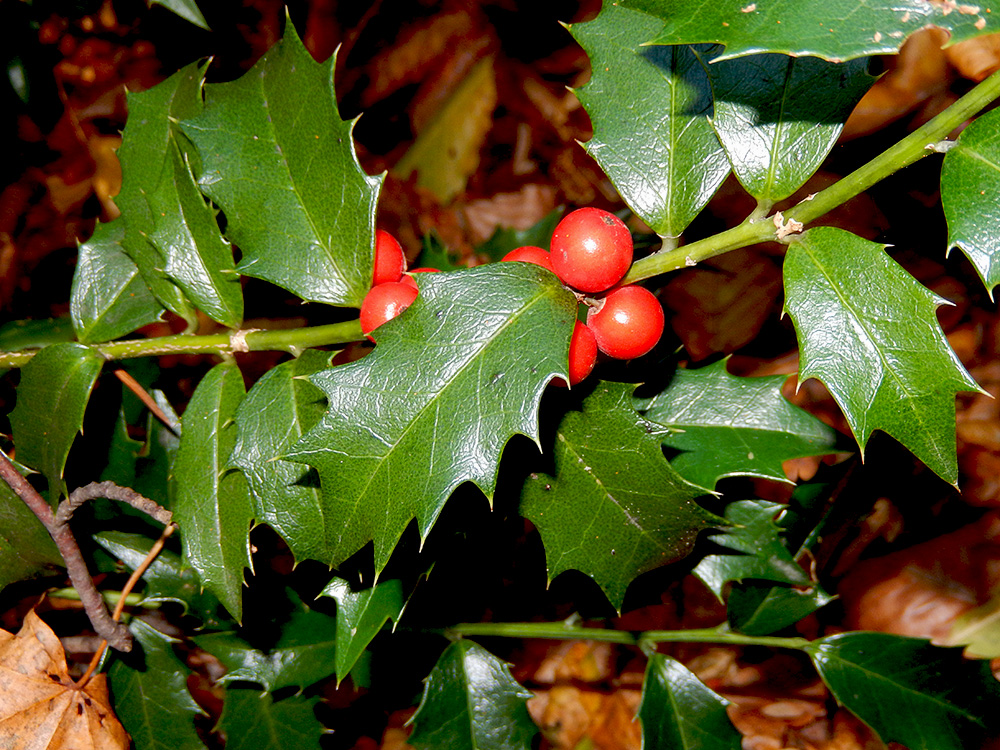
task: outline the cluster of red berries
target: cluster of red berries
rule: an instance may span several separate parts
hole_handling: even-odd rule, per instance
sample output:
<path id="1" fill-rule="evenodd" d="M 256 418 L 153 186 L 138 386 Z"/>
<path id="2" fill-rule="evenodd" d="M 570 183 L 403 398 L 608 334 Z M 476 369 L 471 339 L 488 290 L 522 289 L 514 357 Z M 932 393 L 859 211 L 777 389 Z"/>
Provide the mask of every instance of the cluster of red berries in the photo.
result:
<path id="1" fill-rule="evenodd" d="M 586 323 L 576 322 L 569 349 L 569 381 L 573 386 L 586 378 L 595 366 L 598 350 L 613 358 L 632 359 L 648 353 L 660 339 L 664 328 L 664 312 L 655 296 L 645 288 L 633 285 L 617 286 L 632 265 L 633 247 L 630 231 L 615 215 L 597 208 L 582 208 L 570 213 L 557 225 L 551 240 L 551 253 L 534 246 L 520 247 L 507 254 L 502 260 L 535 263 L 551 271 L 565 284 L 575 290 L 588 307 Z M 387 233 L 379 229 L 376 238 L 374 285 L 362 303 L 361 326 L 366 335 L 407 308 L 417 296 L 417 286 L 406 272 L 406 261 L 399 243 Z M 411 273 L 435 269 L 414 269 Z"/>

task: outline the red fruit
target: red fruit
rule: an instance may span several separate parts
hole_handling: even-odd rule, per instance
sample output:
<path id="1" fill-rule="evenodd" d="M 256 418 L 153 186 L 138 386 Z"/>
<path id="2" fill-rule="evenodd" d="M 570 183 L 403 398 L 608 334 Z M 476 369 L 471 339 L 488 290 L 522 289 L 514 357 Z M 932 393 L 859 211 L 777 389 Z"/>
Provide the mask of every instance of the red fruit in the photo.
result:
<path id="1" fill-rule="evenodd" d="M 576 385 L 590 375 L 596 363 L 598 349 L 594 333 L 585 324 L 576 321 L 569 348 L 569 367 L 568 372 L 570 385 Z M 555 378 L 552 383 L 565 388 L 566 382 L 561 378 Z"/>
<path id="2" fill-rule="evenodd" d="M 388 282 L 372 287 L 366 295 L 362 303 L 360 314 L 360 321 L 362 330 L 370 341 L 375 341 L 369 334 L 385 322 L 399 315 L 412 304 L 418 294 L 417 289 L 401 282 Z"/>
<path id="3" fill-rule="evenodd" d="M 621 220 L 607 211 L 589 207 L 570 212 L 557 226 L 551 239 L 551 260 L 555 272 L 563 282 L 580 291 L 588 293 L 602 292 L 610 288 L 623 278 L 631 266 L 633 254 L 633 246 L 629 230 Z"/>
<path id="4" fill-rule="evenodd" d="M 400 244 L 392 235 L 383 230 L 377 230 L 376 234 L 373 279 L 373 286 L 389 282 L 396 282 L 400 280 L 406 269 L 406 259 Z"/>
<path id="5" fill-rule="evenodd" d="M 654 295 L 643 287 L 628 285 L 614 290 L 604 298 L 602 308 L 592 308 L 588 315 L 587 324 L 594 334 L 598 348 L 607 355 L 619 359 L 634 359 L 647 353 L 658 343 L 664 328 L 664 316 L 662 308 Z"/>
<path id="6" fill-rule="evenodd" d="M 399 281 L 417 290 L 418 286 L 412 276 L 415 273 L 437 273 L 441 272 L 440 269 L 425 267 L 421 267 L 412 269 L 405 273 Z"/>
<path id="7" fill-rule="evenodd" d="M 541 266 L 555 273 L 552 263 L 550 253 L 541 248 L 533 246 L 524 246 L 515 249 L 506 254 L 502 259 L 503 262 L 518 261 L 533 263 Z"/>

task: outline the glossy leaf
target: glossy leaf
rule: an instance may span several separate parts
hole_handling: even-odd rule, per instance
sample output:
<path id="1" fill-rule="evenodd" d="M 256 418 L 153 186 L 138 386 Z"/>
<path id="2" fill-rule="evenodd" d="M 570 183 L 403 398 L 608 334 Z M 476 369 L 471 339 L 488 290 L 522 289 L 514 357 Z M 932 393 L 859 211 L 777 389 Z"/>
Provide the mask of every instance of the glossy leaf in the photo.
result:
<path id="1" fill-rule="evenodd" d="M 98 224 L 92 237 L 81 245 L 74 275 L 70 301 L 70 311 L 77 338 L 83 343 L 103 342 L 123 336 L 159 318 L 164 310 L 145 283 L 136 265 L 121 247 L 125 232 L 124 220 L 115 222 Z"/>
<path id="2" fill-rule="evenodd" d="M 320 747 L 320 737 L 326 730 L 316 717 L 314 709 L 321 698 L 290 695 L 276 702 L 270 693 L 261 693 L 257 690 L 228 687 L 225 692 L 222 714 L 216 729 L 226 736 L 226 750 L 306 750 Z"/>
<path id="3" fill-rule="evenodd" d="M 19 462 L 42 473 L 48 482 L 49 499 L 54 502 L 65 491 L 63 472 L 71 446 L 82 428 L 85 409 L 104 360 L 96 351 L 80 344 L 66 343 L 45 347 L 22 368 L 16 406 L 9 416 Z"/>
<path id="4" fill-rule="evenodd" d="M 187 676 L 192 673 L 173 652 L 174 639 L 156 630 L 140 619 L 133 619 L 129 626 L 139 646 L 131 653 L 117 658 L 109 670 L 109 680 L 116 713 L 137 747 L 146 750 L 203 750 L 204 746 L 195 730 L 194 717 L 204 713 L 187 690 Z"/>
<path id="5" fill-rule="evenodd" d="M 233 328 L 239 327 L 243 317 L 243 299 L 241 283 L 235 268 L 231 246 L 222 237 L 213 210 L 205 201 L 197 187 L 186 156 L 175 142 L 171 144 L 166 170 L 157 188 L 146 196 L 153 214 L 153 231 L 147 235 L 165 260 L 165 273 L 199 309 L 221 324 Z"/>
<path id="6" fill-rule="evenodd" d="M 501 260 L 506 254 L 515 249 L 524 246 L 533 246 L 548 250 L 550 245 L 551 236 L 563 215 L 562 211 L 557 210 L 551 212 L 526 230 L 520 230 L 509 227 L 498 227 L 486 242 L 476 248 L 478 253 L 483 253 L 495 261 Z M 423 255 L 418 265 L 425 265 Z"/>
<path id="7" fill-rule="evenodd" d="M 993 110 L 970 123 L 962 132 L 955 143 L 945 154 L 941 175 L 941 200 L 948 226 L 948 251 L 957 246 L 969 258 L 992 297 L 993 288 L 1000 282 L 1000 236 L 996 230 L 1000 220 L 1000 112 Z"/>
<path id="8" fill-rule="evenodd" d="M 933 646 L 927 641 L 880 633 L 845 633 L 814 641 L 807 650 L 821 677 L 837 700 L 874 730 L 884 742 L 899 742 L 911 750 L 959 750 L 976 746 L 987 728 L 995 729 L 997 725 L 996 703 L 1000 698 L 1000 687 L 985 662 L 965 662 L 959 649 L 945 649 Z"/>
<path id="9" fill-rule="evenodd" d="M 788 481 L 781 465 L 784 460 L 804 456 L 821 455 L 834 451 L 837 433 L 812 415 L 786 401 L 780 392 L 787 376 L 739 377 L 727 373 L 725 359 L 713 364 L 693 370 L 678 369 L 666 389 L 641 405 L 646 419 L 672 429 L 663 436 L 663 445 L 682 452 L 671 460 L 671 466 L 692 483 L 711 488 L 722 477 L 744 475 Z"/>
<path id="10" fill-rule="evenodd" d="M 206 85 L 204 112 L 180 124 L 197 147 L 203 164 L 199 180 L 202 190 L 227 214 L 227 234 L 244 253 L 237 270 L 246 275 L 270 281 L 308 300 L 358 307 L 371 284 L 374 241 L 374 211 L 382 178 L 367 176 L 356 160 L 351 133 L 353 123 L 341 121 L 333 88 L 334 58 L 317 64 L 301 42 L 290 20 L 286 22 L 285 37 L 268 51 L 244 76 L 232 82 Z"/>
<path id="11" fill-rule="evenodd" d="M 49 568 L 63 565 L 62 557 L 45 528 L 35 515 L 5 482 L 0 481 L 0 592 L 9 584 L 34 576 Z"/>
<path id="12" fill-rule="evenodd" d="M 715 100 L 713 123 L 737 178 L 750 194 L 767 206 L 791 195 L 814 174 L 834 145 L 850 112 L 876 79 L 867 73 L 868 61 L 864 58 L 838 64 L 815 58 L 798 58 L 775 54 L 749 56 L 707 65 Z"/>
<path id="13" fill-rule="evenodd" d="M 76 338 L 72 322 L 69 318 L 61 318 L 12 320 L 0 326 L 0 351 L 9 352 L 22 351 L 26 349 L 40 349 L 51 344 L 71 342 Z"/>
<path id="14" fill-rule="evenodd" d="M 921 286 L 886 254 L 882 246 L 836 228 L 819 227 L 808 231 L 789 247 L 784 264 L 785 308 L 795 324 L 801 351 L 799 382 L 814 376 L 824 383 L 840 406 L 863 451 L 872 430 L 880 429 L 898 440 L 941 477 L 953 485 L 957 480 L 955 421 L 955 393 L 979 389 L 949 345 L 935 317 L 935 309 L 946 301 Z"/>
<path id="15" fill-rule="evenodd" d="M 201 582 L 193 568 L 184 565 L 180 555 L 168 549 L 162 549 L 143 574 L 142 581 L 144 585 L 142 591 L 143 601 L 173 601 L 183 605 L 185 612 L 201 619 L 205 627 L 217 627 L 222 623 L 218 611 L 220 604 L 217 598 L 210 593 L 202 590 Z M 93 536 L 96 543 L 116 559 L 121 561 L 128 570 L 133 571 L 146 559 L 154 543 L 152 539 L 143 535 L 114 531 L 105 531 Z"/>
<path id="16" fill-rule="evenodd" d="M 707 73 L 694 51 L 687 47 L 641 47 L 663 24 L 655 18 L 606 2 L 600 15 L 592 22 L 572 25 L 571 32 L 591 58 L 592 80 L 576 92 L 593 122 L 594 136 L 585 146 L 613 182 L 625 201 L 654 231 L 663 236 L 678 237 L 716 191 L 731 169 L 709 120 L 712 110 L 712 94 Z"/>
<path id="17" fill-rule="evenodd" d="M 708 688 L 689 670 L 676 660 L 655 652 L 648 661 L 643 684 L 642 699 L 638 714 L 642 724 L 643 748 L 649 750 L 737 750 L 741 747 L 742 737 L 729 720 L 726 710 L 729 701 Z"/>
<path id="18" fill-rule="evenodd" d="M 150 5 L 161 5 L 180 17 L 201 28 L 207 30 L 211 30 L 207 24 L 197 4 L 196 0 L 149 0 Z"/>
<path id="19" fill-rule="evenodd" d="M 173 180 L 172 155 L 177 137 L 175 121 L 197 114 L 201 107 L 201 88 L 205 63 L 190 64 L 147 91 L 127 94 L 129 115 L 118 154 L 122 167 L 122 188 L 115 201 L 122 214 L 125 230 L 121 243 L 125 252 L 136 264 L 144 280 L 160 303 L 183 318 L 194 319 L 194 309 L 179 287 L 165 275 L 165 259 L 149 240 L 149 236 L 154 230 L 154 214 L 146 198 L 165 180 Z"/>
<path id="20" fill-rule="evenodd" d="M 537 730 L 527 711 L 526 700 L 533 695 L 513 679 L 507 665 L 472 641 L 462 640 L 453 643 L 444 651 L 425 683 L 425 689 L 418 709 L 412 720 L 414 727 L 408 743 L 419 750 L 436 750 L 442 747 L 457 750 L 529 750 Z"/>
<path id="21" fill-rule="evenodd" d="M 687 482 L 665 461 L 660 444 L 664 429 L 638 416 L 631 404 L 633 385 L 603 382 L 584 400 L 582 412 L 568 412 L 557 429 L 554 449 L 555 477 L 533 473 L 524 485 L 520 513 L 538 528 L 545 548 L 549 581 L 565 570 L 578 569 L 595 580 L 619 611 L 629 582 L 642 573 L 686 556 L 691 550 L 699 531 L 721 520 L 694 503 L 694 498 L 708 492 Z"/>
<path id="22" fill-rule="evenodd" d="M 802 2 L 798 0 L 771 0 L 767 2 L 749 2 L 743 0 L 618 0 L 621 5 L 642 10 L 663 20 L 666 24 L 649 41 L 658 44 L 710 42 L 725 44 L 727 58 L 757 52 L 779 52 L 797 56 L 808 55 L 835 61 L 896 52 L 908 36 L 929 24 L 949 30 L 951 44 L 982 34 L 1000 30 L 1000 18 L 982 5 L 929 2 L 925 0 L 829 0 L 822 2 Z"/>
<path id="23" fill-rule="evenodd" d="M 733 630 L 749 635 L 769 635 L 790 626 L 836 599 L 815 582 L 811 587 L 804 589 L 768 584 L 761 581 L 745 580 L 732 586 L 726 598 L 728 622 Z"/>
<path id="24" fill-rule="evenodd" d="M 218 598 L 238 622 L 242 617 L 243 567 L 250 567 L 249 532 L 253 518 L 246 482 L 240 473 L 225 470 L 225 462 L 235 444 L 236 432 L 233 415 L 245 392 L 242 375 L 234 363 L 224 363 L 216 366 L 204 377 L 190 400 L 182 420 L 182 434 L 174 471 L 177 482 L 177 494 L 174 506 L 174 521 L 180 526 L 185 561 L 196 570 L 204 586 Z"/>
<path id="25" fill-rule="evenodd" d="M 318 481 L 312 469 L 279 458 L 309 429 L 320 419 L 325 409 L 324 395 L 305 378 L 328 366 L 331 354 L 308 349 L 300 357 L 269 370 L 251 389 L 236 411 L 235 420 L 238 436 L 229 462 L 243 472 L 248 482 L 255 517 L 262 523 L 266 523 L 286 539 L 297 560 L 326 557 L 326 523 Z"/>
<path id="26" fill-rule="evenodd" d="M 345 580 L 335 577 L 320 594 L 335 599 L 337 603 L 336 650 L 336 671 L 338 682 L 346 677 L 371 641 L 389 620 L 397 622 L 404 606 L 401 582 L 397 580 L 382 581 L 371 588 L 355 592 Z"/>
<path id="27" fill-rule="evenodd" d="M 243 681 L 258 683 L 267 691 L 276 691 L 286 687 L 304 688 L 334 673 L 336 645 L 336 620 L 330 616 L 298 604 L 287 621 L 281 623 L 281 637 L 266 653 L 250 646 L 245 640 L 230 632 L 217 633 L 194 637 L 196 644 L 219 659 L 228 672 L 219 680 L 224 683 Z"/>
<path id="28" fill-rule="evenodd" d="M 545 269 L 529 264 L 501 262 L 453 273 L 417 274 L 421 294 L 401 316 L 376 329 L 377 349 L 360 361 L 318 372 L 310 380 L 327 395 L 329 406 L 325 417 L 290 449 L 286 458 L 314 465 L 320 474 L 330 563 L 335 566 L 373 539 L 376 571 L 383 569 L 400 535 L 412 518 L 417 517 L 421 538 L 425 538 L 451 492 L 463 482 L 472 481 L 490 498 L 493 493 L 501 451 L 514 433 L 536 438 L 538 403 L 545 385 L 555 376 L 564 376 L 568 361 L 568 345 L 576 313 L 576 299 Z"/>
<path id="29" fill-rule="evenodd" d="M 809 577 L 796 562 L 779 537 L 780 529 L 774 521 L 775 516 L 784 508 L 782 504 L 759 500 L 747 500 L 729 503 L 724 514 L 728 527 L 707 537 L 717 545 L 742 554 L 706 555 L 692 571 L 722 601 L 725 584 L 732 581 L 741 581 L 748 578 L 769 580 L 798 585 L 810 584 Z"/>

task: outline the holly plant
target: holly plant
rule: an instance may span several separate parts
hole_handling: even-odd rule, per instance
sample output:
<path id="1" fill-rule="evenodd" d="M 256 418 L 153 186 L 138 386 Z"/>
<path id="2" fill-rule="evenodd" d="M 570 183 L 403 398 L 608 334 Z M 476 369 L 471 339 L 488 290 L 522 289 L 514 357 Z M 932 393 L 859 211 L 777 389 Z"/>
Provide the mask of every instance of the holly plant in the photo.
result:
<path id="1" fill-rule="evenodd" d="M 789 202 L 830 153 L 849 113 L 873 82 L 868 56 L 897 52 L 907 36 L 929 24 L 948 30 L 953 42 L 1000 30 L 1000 9 L 926 1 L 606 0 L 598 17 L 569 28 L 592 62 L 592 79 L 575 92 L 594 125 L 587 149 L 631 211 L 626 217 L 583 206 L 538 234 L 533 246 L 503 248 L 513 256 L 473 267 L 408 273 L 395 238 L 375 230 L 384 177 L 363 172 L 333 87 L 334 59 L 314 61 L 289 20 L 282 39 L 235 81 L 205 82 L 209 61 L 192 62 L 149 91 L 130 93 L 121 149 L 120 214 L 81 245 L 70 297 L 72 333 L 55 342 L 7 335 L 0 367 L 18 371 L 0 519 L 0 586 L 65 565 L 98 633 L 117 649 L 98 666 L 108 673 L 114 708 L 138 747 L 202 748 L 177 638 L 131 607 L 124 623 L 109 615 L 90 574 L 143 570 L 142 603 L 178 602 L 190 624 L 183 648 L 211 654 L 223 667 L 224 708 L 216 732 L 234 747 L 315 747 L 322 731 L 308 687 L 325 680 L 375 685 L 379 650 L 408 645 L 428 662 L 409 741 L 415 748 L 529 748 L 538 733 L 525 708 L 530 694 L 504 663 L 503 637 L 609 641 L 648 656 L 639 715 L 646 748 L 739 748 L 723 699 L 661 647 L 679 641 L 789 649 L 810 662 L 835 699 L 883 740 L 915 749 L 960 750 L 996 727 L 998 688 L 986 665 L 922 640 L 880 633 L 844 632 L 807 639 L 793 626 L 832 601 L 810 561 L 832 515 L 828 484 L 806 484 L 788 505 L 724 491 L 727 477 L 785 480 L 783 460 L 864 451 L 874 431 L 885 432 L 947 484 L 957 485 L 955 394 L 979 389 L 946 340 L 935 314 L 946 301 L 921 285 L 878 243 L 822 222 L 830 211 L 920 159 L 938 160 L 949 251 L 958 247 L 990 293 L 1000 281 L 1000 112 L 981 112 L 1000 95 L 1000 73 L 989 77 L 925 124 L 820 192 Z M 588 620 L 441 622 L 432 593 L 434 580 L 471 563 L 448 551 L 462 535 L 435 534 L 439 521 L 487 502 L 504 529 L 530 529 L 541 551 L 518 569 L 541 587 L 568 574 L 605 617 L 626 612 L 636 578 L 695 576 L 727 609 L 726 621 L 707 629 L 635 632 Z M 784 309 L 799 341 L 798 382 L 815 377 L 832 395 L 852 436 L 842 435 L 782 397 L 783 376 L 740 377 L 721 362 L 677 368 L 681 355 L 660 344 L 665 317 L 656 291 L 672 275 L 732 250 L 769 242 L 783 246 Z M 255 552 L 258 526 L 323 582 L 313 590 L 256 600 L 246 581 L 266 577 Z M 255 295 L 271 285 L 324 312 L 323 324 L 260 329 L 244 322 Z M 741 222 L 714 233 L 690 226 L 730 174 L 757 205 Z M 212 355 L 187 395 L 157 387 L 160 357 Z M 118 416 L 78 441 L 82 427 L 109 393 L 118 394 Z M 70 533 L 70 517 L 86 501 L 95 501 L 95 533 Z M 660 249 L 633 253 L 631 230 L 644 224 Z M 266 644 L 245 635 L 254 620 L 271 617 L 276 629 Z M 83 451 L 104 459 L 67 470 Z M 137 383 L 142 405 L 117 381 Z"/>

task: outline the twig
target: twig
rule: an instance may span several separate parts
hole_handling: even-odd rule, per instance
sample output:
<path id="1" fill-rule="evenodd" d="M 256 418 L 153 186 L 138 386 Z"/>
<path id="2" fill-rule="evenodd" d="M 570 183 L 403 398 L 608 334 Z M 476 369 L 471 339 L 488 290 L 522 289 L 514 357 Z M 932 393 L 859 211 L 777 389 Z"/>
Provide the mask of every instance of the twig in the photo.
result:
<path id="1" fill-rule="evenodd" d="M 154 416 L 172 432 L 176 435 L 176 431 L 174 426 L 168 417 L 141 384 L 137 382 L 133 376 L 123 369 L 119 368 L 114 370 L 115 376 L 128 388 L 133 392 Z"/>
<path id="2" fill-rule="evenodd" d="M 76 509 L 92 499 L 105 498 L 125 503 L 148 515 L 163 525 L 169 525 L 172 520 L 172 513 L 153 501 L 129 488 L 121 487 L 110 481 L 97 482 L 75 489 L 66 499 L 61 502 L 55 515 L 55 523 L 65 525 L 70 521 Z"/>

